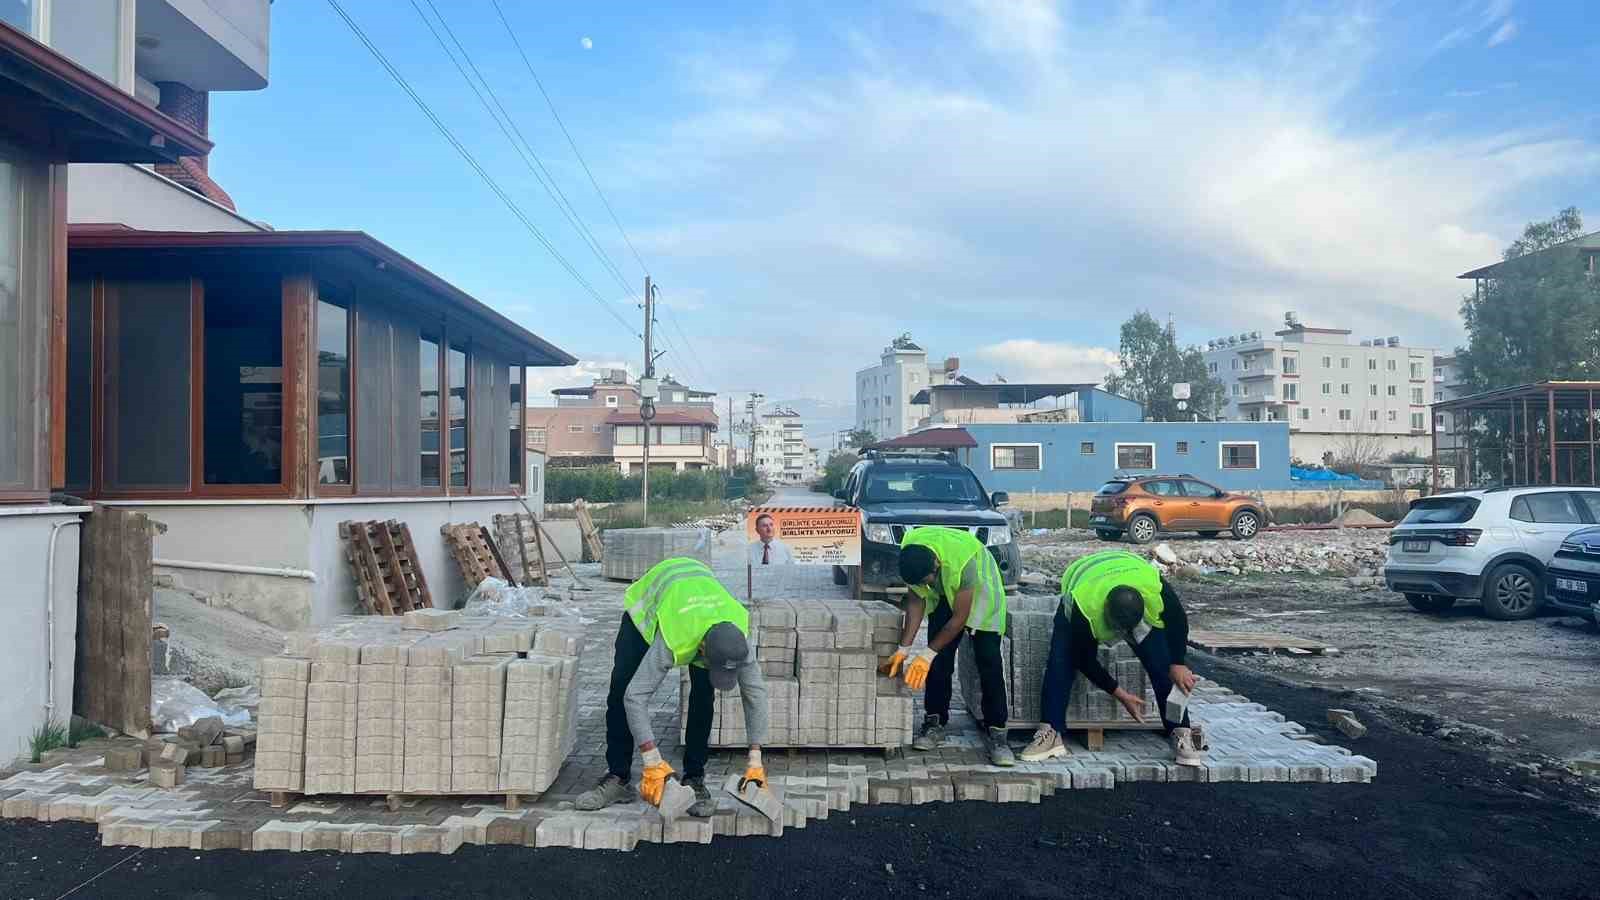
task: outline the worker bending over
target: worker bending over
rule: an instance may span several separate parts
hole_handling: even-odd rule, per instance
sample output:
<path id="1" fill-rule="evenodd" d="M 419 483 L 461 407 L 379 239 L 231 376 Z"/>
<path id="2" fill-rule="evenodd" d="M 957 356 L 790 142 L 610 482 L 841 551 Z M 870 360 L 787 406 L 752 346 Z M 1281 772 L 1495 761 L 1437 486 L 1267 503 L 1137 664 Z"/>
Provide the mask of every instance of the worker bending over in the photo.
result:
<path id="1" fill-rule="evenodd" d="M 1061 579 L 1061 601 L 1055 614 L 1050 651 L 1041 689 L 1041 724 L 1022 756 L 1023 761 L 1038 761 L 1068 755 L 1063 740 L 1066 712 L 1076 672 L 1081 672 L 1090 682 L 1112 695 L 1138 721 L 1143 722 L 1143 698 L 1121 687 L 1098 660 L 1098 647 L 1123 640 L 1133 648 L 1149 676 L 1178 765 L 1197 766 L 1203 762 L 1192 735 L 1186 708 L 1178 722 L 1168 719 L 1169 698 L 1175 686 L 1187 697 L 1195 686 L 1195 676 L 1184 663 L 1188 630 L 1187 619 L 1178 594 L 1162 577 L 1156 566 L 1136 554 L 1123 551 L 1101 551 L 1081 557 L 1067 567 Z"/>
<path id="2" fill-rule="evenodd" d="M 650 723 L 650 700 L 663 680 L 676 668 L 689 666 L 690 681 L 683 782 L 695 792 L 696 802 L 687 810 L 692 817 L 710 817 L 717 807 L 703 781 L 716 692 L 739 687 L 750 746 L 745 780 L 766 784 L 760 746 L 769 729 L 766 686 L 749 638 L 748 610 L 721 586 L 706 563 L 690 558 L 670 558 L 652 567 L 626 591 L 623 614 L 616 640 L 606 715 L 607 773 L 596 787 L 579 796 L 574 806 L 581 810 L 597 810 L 636 798 L 629 781 L 635 744 L 643 756 L 644 770 L 637 793 L 659 807 L 666 781 L 675 772 L 658 750 Z"/>
<path id="3" fill-rule="evenodd" d="M 911 745 L 920 751 L 939 748 L 948 722 L 957 649 L 966 633 L 970 635 L 981 685 L 982 724 L 993 765 L 1014 766 L 1015 758 L 1006 741 L 1007 700 L 1000 641 L 1006 627 L 1006 596 L 997 563 L 982 542 L 964 530 L 926 525 L 907 532 L 900 545 L 899 572 L 908 587 L 904 625 L 899 648 L 885 669 L 891 677 L 904 666 L 906 684 L 914 689 L 926 688 L 924 724 Z M 928 622 L 928 639 L 926 648 L 914 650 L 912 646 L 926 611 Z"/>

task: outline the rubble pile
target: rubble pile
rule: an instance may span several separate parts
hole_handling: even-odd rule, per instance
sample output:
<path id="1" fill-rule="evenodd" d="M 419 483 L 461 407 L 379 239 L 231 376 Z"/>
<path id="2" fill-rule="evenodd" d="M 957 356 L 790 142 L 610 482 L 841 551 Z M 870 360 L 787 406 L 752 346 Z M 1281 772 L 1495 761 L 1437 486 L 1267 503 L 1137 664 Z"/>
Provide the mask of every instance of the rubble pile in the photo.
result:
<path id="1" fill-rule="evenodd" d="M 1141 546 L 1125 541 L 1106 543 L 1082 528 L 1029 532 L 1020 538 L 1025 566 L 1046 586 L 1053 584 L 1067 564 L 1086 553 L 1109 549 L 1125 550 L 1148 557 L 1164 571 L 1178 575 L 1219 574 L 1233 575 L 1302 573 L 1351 576 L 1355 579 L 1374 579 L 1384 562 L 1389 531 L 1377 529 L 1317 530 L 1264 532 L 1251 541 L 1178 537 L 1170 541 Z"/>

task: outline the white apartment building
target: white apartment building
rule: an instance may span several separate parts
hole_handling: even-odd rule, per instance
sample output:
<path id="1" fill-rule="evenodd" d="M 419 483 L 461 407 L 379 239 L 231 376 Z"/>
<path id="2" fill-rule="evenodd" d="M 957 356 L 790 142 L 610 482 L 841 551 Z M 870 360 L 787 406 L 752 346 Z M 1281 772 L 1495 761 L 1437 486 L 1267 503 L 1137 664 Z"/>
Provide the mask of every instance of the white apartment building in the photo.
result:
<path id="1" fill-rule="evenodd" d="M 755 467 L 770 483 L 801 484 L 808 483 L 817 477 L 816 454 L 807 442 L 803 424 L 798 414 L 787 408 L 762 415 L 756 427 L 754 442 Z"/>
<path id="2" fill-rule="evenodd" d="M 931 385 L 946 383 L 959 367 L 959 359 L 947 358 L 942 365 L 929 367 L 925 349 L 906 340 L 884 348 L 878 365 L 856 372 L 856 428 L 871 432 L 880 441 L 903 435 L 915 429 L 928 414 L 927 403 L 914 403 L 911 398 Z"/>
<path id="3" fill-rule="evenodd" d="M 1258 331 L 1207 341 L 1207 371 L 1222 383 L 1226 400 L 1222 418 L 1231 421 L 1288 421 L 1292 456 L 1309 464 L 1357 454 L 1380 460 L 1400 451 L 1429 453 L 1430 407 L 1435 398 L 1435 354 L 1433 349 L 1403 346 L 1398 336 L 1353 340 L 1351 330 L 1307 327 L 1290 312 L 1282 329 L 1265 338 Z"/>

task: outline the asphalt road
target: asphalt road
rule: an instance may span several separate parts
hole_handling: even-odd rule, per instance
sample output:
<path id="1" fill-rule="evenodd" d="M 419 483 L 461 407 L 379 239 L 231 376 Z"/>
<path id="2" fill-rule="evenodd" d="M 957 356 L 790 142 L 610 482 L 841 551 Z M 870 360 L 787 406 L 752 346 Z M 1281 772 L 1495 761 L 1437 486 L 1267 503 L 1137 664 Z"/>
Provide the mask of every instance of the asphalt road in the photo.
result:
<path id="1" fill-rule="evenodd" d="M 1354 708 L 1372 730 L 1352 747 L 1380 762 L 1378 782 L 1368 785 L 1129 785 L 1106 791 L 1064 792 L 1038 806 L 967 803 L 909 807 L 863 807 L 775 839 L 719 839 L 711 846 L 642 846 L 627 854 L 505 847 L 464 848 L 452 856 L 384 857 L 318 854 L 161 851 L 100 847 L 92 825 L 0 820 L 0 897 L 113 897 L 466 897 L 493 896 L 646 898 L 972 896 L 1160 895 L 1255 897 L 1580 897 L 1600 892 L 1597 805 L 1591 789 L 1573 779 L 1550 780 L 1492 761 L 1475 747 L 1426 738 L 1430 722 L 1386 720 L 1355 695 L 1292 686 L 1264 674 L 1201 658 L 1197 669 L 1335 739 L 1321 724 L 1328 705 Z"/>

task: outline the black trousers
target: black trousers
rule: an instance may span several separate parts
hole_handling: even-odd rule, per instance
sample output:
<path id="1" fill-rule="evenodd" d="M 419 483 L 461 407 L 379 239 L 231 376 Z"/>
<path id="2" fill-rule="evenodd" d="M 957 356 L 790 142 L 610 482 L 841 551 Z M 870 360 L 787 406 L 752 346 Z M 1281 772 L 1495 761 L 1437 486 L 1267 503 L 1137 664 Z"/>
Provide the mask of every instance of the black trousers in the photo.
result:
<path id="1" fill-rule="evenodd" d="M 942 723 L 948 724 L 953 679 L 958 649 L 963 641 L 970 639 L 978 671 L 982 693 L 982 714 L 984 727 L 1005 727 L 1008 711 L 1000 635 L 993 632 L 964 632 L 937 654 L 931 666 L 925 690 L 925 712 L 929 715 L 937 715 Z M 952 611 L 949 603 L 942 603 L 927 616 L 929 641 L 950 622 Z"/>
<path id="2" fill-rule="evenodd" d="M 615 643 L 614 658 L 606 711 L 606 758 L 610 773 L 625 781 L 631 781 L 631 770 L 636 747 L 627 719 L 624 698 L 629 684 L 650 647 L 628 615 L 624 612 Z M 703 778 L 709 751 L 709 736 L 714 714 L 715 692 L 710 683 L 708 671 L 690 665 L 690 689 L 683 776 L 687 778 Z"/>

